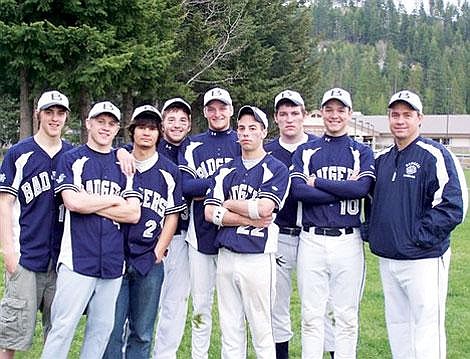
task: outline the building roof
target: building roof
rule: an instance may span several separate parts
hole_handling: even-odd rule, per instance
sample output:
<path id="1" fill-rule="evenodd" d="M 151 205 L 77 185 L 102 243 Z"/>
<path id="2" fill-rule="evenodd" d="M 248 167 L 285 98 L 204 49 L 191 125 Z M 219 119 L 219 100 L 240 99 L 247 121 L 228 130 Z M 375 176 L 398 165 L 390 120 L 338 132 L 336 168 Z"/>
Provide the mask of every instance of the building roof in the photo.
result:
<path id="1" fill-rule="evenodd" d="M 424 115 L 424 117 L 421 128 L 421 134 L 426 136 L 447 135 L 447 134 L 452 137 L 461 136 L 470 136 L 470 114 L 464 114 L 462 115 Z M 357 121 L 364 121 L 365 123 L 369 123 L 373 125 L 375 131 L 385 135 L 390 133 L 387 116 L 373 116 L 357 115 Z"/>

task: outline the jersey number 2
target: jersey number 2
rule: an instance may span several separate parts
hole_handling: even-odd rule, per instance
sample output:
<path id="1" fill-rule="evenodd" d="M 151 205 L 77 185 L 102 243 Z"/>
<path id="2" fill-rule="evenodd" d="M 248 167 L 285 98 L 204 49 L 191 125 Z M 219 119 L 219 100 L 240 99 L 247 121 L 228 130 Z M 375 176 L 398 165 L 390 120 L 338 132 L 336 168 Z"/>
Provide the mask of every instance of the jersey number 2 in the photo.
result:
<path id="1" fill-rule="evenodd" d="M 151 238 L 153 237 L 153 233 L 157 227 L 157 224 L 155 220 L 148 220 L 145 224 L 146 228 L 144 232 L 143 233 L 143 237 L 146 238 Z"/>

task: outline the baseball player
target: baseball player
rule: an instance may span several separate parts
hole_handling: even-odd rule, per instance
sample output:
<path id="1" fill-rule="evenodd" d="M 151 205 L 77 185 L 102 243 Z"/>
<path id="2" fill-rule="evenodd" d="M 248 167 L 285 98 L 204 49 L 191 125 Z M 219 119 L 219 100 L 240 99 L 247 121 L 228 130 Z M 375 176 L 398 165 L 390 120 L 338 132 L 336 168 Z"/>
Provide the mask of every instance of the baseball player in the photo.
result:
<path id="1" fill-rule="evenodd" d="M 220 323 L 222 335 L 222 359 L 246 359 L 246 330 L 245 317 L 249 324 L 254 348 L 258 358 L 270 359 L 275 358 L 275 344 L 273 338 L 271 316 L 276 284 L 275 253 L 277 249 L 278 226 L 273 222 L 273 213 L 281 208 L 288 190 L 289 176 L 287 166 L 264 151 L 263 141 L 267 134 L 268 122 L 266 115 L 255 106 L 243 106 L 238 113 L 237 132 L 243 154 L 220 168 L 214 178 L 206 200 L 205 219 L 219 227 L 215 243 L 219 248 L 217 275 L 217 289 Z"/>
<path id="2" fill-rule="evenodd" d="M 277 213 L 276 222 L 279 228 L 278 250 L 276 254 L 277 261 L 276 292 L 276 297 L 273 310 L 273 332 L 276 345 L 276 359 L 288 359 L 288 344 L 293 335 L 290 316 L 290 301 L 292 290 L 292 283 L 291 276 L 296 267 L 299 236 L 301 229 L 297 222 L 298 202 L 288 197 L 282 209 Z M 292 155 L 299 145 L 317 138 L 313 135 L 305 133 L 303 129 L 304 120 L 307 114 L 303 98 L 298 92 L 291 90 L 284 90 L 276 96 L 274 102 L 274 119 L 279 129 L 279 137 L 271 141 L 264 146 L 265 150 L 290 168 Z"/>
<path id="3" fill-rule="evenodd" d="M 54 294 L 56 277 L 55 268 L 60 243 L 57 235 L 60 231 L 60 212 L 59 203 L 54 199 L 53 182 L 59 157 L 73 147 L 61 139 L 61 132 L 70 111 L 68 98 L 57 90 L 44 92 L 39 98 L 35 112 L 39 123 L 38 132 L 32 137 L 26 138 L 10 148 L 6 154 L 0 170 L 0 241 L 5 267 L 5 291 L 0 306 L 0 358 L 13 358 L 16 350 L 27 350 L 31 347 L 36 323 L 36 315 L 38 308 L 42 313 L 43 334 L 45 338 L 50 328 L 50 308 Z"/>
<path id="4" fill-rule="evenodd" d="M 206 132 L 190 137 L 190 141 L 183 147 L 179 155 L 179 163 L 183 178 L 183 194 L 187 200 L 191 200 L 189 225 L 186 239 L 189 244 L 188 254 L 190 269 L 191 292 L 193 307 L 192 334 L 192 359 L 208 358 L 212 323 L 211 312 L 215 286 L 215 279 L 218 248 L 213 244 L 218 228 L 211 223 L 205 221 L 203 199 L 211 183 L 210 178 L 221 165 L 230 161 L 241 153 L 236 134 L 230 127 L 230 119 L 233 114 L 233 109 L 231 97 L 225 89 L 213 88 L 204 94 L 204 115 L 207 119 L 209 128 Z"/>
<path id="5" fill-rule="evenodd" d="M 164 279 L 161 294 L 154 350 L 154 359 L 176 359 L 176 355 L 184 333 L 190 287 L 189 263 L 188 258 L 188 245 L 185 240 L 188 223 L 188 210 L 181 213 L 177 229 L 168 248 L 168 253 L 164 260 Z M 165 102 L 162 109 L 162 131 L 163 137 L 158 146 L 158 154 L 166 155 L 173 163 L 178 164 L 178 151 L 185 141 L 188 141 L 187 136 L 191 128 L 191 106 L 182 98 L 172 98 Z"/>
<path id="6" fill-rule="evenodd" d="M 103 358 L 115 359 L 121 356 L 123 346 L 126 358 L 149 358 L 154 327 L 164 275 L 164 268 L 162 260 L 178 224 L 179 213 L 187 207 L 182 195 L 181 184 L 181 174 L 177 166 L 164 156 L 158 155 L 156 148 L 161 132 L 161 116 L 158 110 L 149 104 L 135 108 L 128 129 L 133 142 L 133 154 L 136 160 L 137 171 L 135 177 L 143 196 L 140 221 L 136 224 L 125 226 L 125 247 L 126 269 L 116 305 L 114 328 Z M 128 329 L 124 335 L 124 327 Z"/>
<path id="7" fill-rule="evenodd" d="M 302 358 L 322 358 L 324 341 L 324 320 L 327 302 L 330 295 L 335 319 L 334 335 L 335 339 L 335 359 L 355 358 L 358 337 L 359 305 L 364 282 L 365 268 L 363 245 L 359 230 L 362 197 L 366 196 L 374 180 L 374 162 L 372 150 L 368 147 L 351 139 L 347 134 L 347 125 L 352 115 L 352 104 L 350 94 L 343 89 L 335 88 L 325 92 L 321 104 L 321 111 L 326 131 L 323 137 L 300 146 L 294 154 L 292 162 L 294 167 L 291 173 L 293 198 L 302 202 L 302 230 L 300 236 L 298 255 L 298 281 L 302 312 Z"/>
<path id="8" fill-rule="evenodd" d="M 98 358 L 102 356 L 113 327 L 115 306 L 121 283 L 124 258 L 123 236 L 119 223 L 136 223 L 140 216 L 140 202 L 141 194 L 133 188 L 132 177 L 126 177 L 116 164 L 116 153 L 111 149 L 112 141 L 119 130 L 120 110 L 109 101 L 97 103 L 90 111 L 86 123 L 88 134 L 87 144 L 78 147 L 62 155 L 57 170 L 54 192 L 61 195 L 65 208 L 64 228 L 58 261 L 57 287 L 51 310 L 52 326 L 43 349 L 42 358 L 58 359 L 67 357 L 76 326 L 83 312 L 87 309 L 87 323 L 80 358 Z"/>
<path id="9" fill-rule="evenodd" d="M 423 108 L 419 95 L 404 89 L 390 98 L 388 114 L 390 129 L 396 144 L 378 153 L 376 160 L 376 181 L 369 224 L 369 240 L 371 251 L 379 257 L 380 270 L 384 293 L 386 323 L 393 358 L 436 359 L 446 358 L 445 310 L 450 259 L 450 233 L 464 219 L 468 205 L 468 192 L 463 172 L 457 159 L 441 144 L 420 136 L 419 129 L 423 120 Z"/>

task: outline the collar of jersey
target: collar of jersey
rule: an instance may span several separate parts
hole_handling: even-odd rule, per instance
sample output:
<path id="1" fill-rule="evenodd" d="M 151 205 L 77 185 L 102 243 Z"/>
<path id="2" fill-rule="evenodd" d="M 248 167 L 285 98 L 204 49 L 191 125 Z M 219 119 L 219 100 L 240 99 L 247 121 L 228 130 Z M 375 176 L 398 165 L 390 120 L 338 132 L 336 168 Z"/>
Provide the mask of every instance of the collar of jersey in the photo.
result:
<path id="1" fill-rule="evenodd" d="M 214 136 L 224 136 L 229 134 L 233 131 L 230 127 L 229 129 L 222 131 L 216 131 L 209 129 L 208 130 L 209 135 Z"/>
<path id="2" fill-rule="evenodd" d="M 344 140 L 345 139 L 349 139 L 348 133 L 341 136 L 336 137 L 328 135 L 325 133 L 323 137 L 324 141 L 329 142 L 339 142 Z"/>

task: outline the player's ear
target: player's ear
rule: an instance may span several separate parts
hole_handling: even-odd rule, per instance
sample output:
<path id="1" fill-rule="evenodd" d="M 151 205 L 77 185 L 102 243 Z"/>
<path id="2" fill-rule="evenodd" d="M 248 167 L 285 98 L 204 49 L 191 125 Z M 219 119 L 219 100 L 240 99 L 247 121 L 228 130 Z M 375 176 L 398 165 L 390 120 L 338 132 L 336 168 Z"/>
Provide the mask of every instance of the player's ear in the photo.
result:
<path id="1" fill-rule="evenodd" d="M 90 123 L 91 119 L 89 118 L 88 117 L 85 121 L 85 125 L 87 130 L 90 130 Z"/>
<path id="2" fill-rule="evenodd" d="M 267 128 L 263 128 L 262 133 L 262 137 L 264 140 L 267 136 L 268 129 Z"/>

